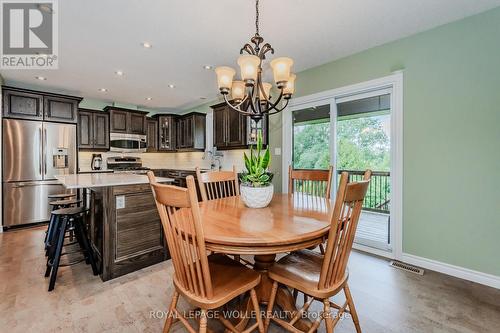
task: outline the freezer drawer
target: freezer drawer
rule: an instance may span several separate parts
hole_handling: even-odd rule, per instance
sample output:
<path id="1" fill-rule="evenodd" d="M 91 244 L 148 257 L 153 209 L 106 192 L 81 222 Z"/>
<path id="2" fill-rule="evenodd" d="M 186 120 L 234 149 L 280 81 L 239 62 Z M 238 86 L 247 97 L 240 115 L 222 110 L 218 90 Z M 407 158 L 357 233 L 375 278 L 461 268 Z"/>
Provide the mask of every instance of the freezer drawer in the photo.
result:
<path id="1" fill-rule="evenodd" d="M 50 217 L 50 209 L 48 195 L 51 194 L 67 192 L 63 186 L 57 182 L 53 181 L 40 181 L 38 182 L 25 182 L 3 183 L 3 221 L 5 227 L 10 227 L 18 225 L 41 222 L 48 221 Z"/>

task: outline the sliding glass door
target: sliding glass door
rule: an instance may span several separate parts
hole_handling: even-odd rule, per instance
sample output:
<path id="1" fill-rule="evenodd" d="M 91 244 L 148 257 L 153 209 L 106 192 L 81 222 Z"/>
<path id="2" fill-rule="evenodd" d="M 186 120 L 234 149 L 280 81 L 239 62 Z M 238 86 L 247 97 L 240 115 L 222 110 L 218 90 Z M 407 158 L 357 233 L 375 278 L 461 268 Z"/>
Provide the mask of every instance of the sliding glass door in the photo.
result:
<path id="1" fill-rule="evenodd" d="M 330 104 L 314 106 L 298 110 L 292 112 L 293 132 L 293 137 L 292 164 L 294 169 L 328 169 L 331 161 L 330 138 Z"/>
<path id="2" fill-rule="evenodd" d="M 350 180 L 354 181 L 362 179 L 365 170 L 369 168 L 373 172 L 371 182 L 364 203 L 356 234 L 355 242 L 362 245 L 376 248 L 382 250 L 391 250 L 390 200 L 391 194 L 391 89 L 386 89 L 358 95 L 353 95 L 336 99 L 336 149 L 332 150 L 336 153 L 336 168 L 337 174 L 346 171 L 350 174 Z"/>

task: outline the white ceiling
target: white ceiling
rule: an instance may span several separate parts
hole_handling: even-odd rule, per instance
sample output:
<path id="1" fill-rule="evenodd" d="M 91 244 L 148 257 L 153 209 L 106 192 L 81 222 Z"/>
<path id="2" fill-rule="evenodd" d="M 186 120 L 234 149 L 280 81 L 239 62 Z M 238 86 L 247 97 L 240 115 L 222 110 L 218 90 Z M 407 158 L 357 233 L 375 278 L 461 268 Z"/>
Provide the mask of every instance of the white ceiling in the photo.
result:
<path id="1" fill-rule="evenodd" d="M 254 0 L 105 0 L 73 0 L 59 2 L 59 70 L 4 70 L 0 73 L 8 83 L 36 85 L 43 89 L 58 89 L 85 97 L 141 105 L 146 107 L 178 110 L 203 103 L 199 98 L 215 99 L 217 92 L 214 72 L 203 69 L 204 64 L 235 66 L 240 47 L 254 34 Z M 276 56 L 290 56 L 295 60 L 294 71 L 298 72 L 357 52 L 499 6 L 500 0 L 261 0 L 261 34 L 276 50 Z M 140 45 L 144 41 L 152 42 L 153 47 L 147 50 Z M 119 77 L 113 73 L 122 69 L 126 75 Z M 35 80 L 36 75 L 47 77 L 46 81 Z M 108 93 L 99 92 L 98 88 L 108 88 Z M 170 83 L 177 85 L 174 89 L 167 88 Z M 146 101 L 145 97 L 153 97 L 152 101 Z"/>

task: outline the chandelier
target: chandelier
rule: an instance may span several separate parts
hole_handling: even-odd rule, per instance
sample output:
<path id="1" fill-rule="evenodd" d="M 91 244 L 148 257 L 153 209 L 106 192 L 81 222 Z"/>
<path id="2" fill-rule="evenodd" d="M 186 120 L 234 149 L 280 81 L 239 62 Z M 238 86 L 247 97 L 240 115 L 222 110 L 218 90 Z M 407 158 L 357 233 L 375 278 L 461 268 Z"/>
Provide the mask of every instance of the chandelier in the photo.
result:
<path id="1" fill-rule="evenodd" d="M 259 0 L 256 0 L 256 19 L 255 21 L 256 31 L 255 35 L 251 38 L 250 43 L 245 44 L 240 51 L 241 56 L 237 60 L 240 70 L 241 80 L 233 80 L 236 72 L 233 68 L 225 66 L 217 67 L 215 70 L 217 77 L 218 88 L 228 106 L 232 109 L 258 122 L 265 116 L 281 112 L 287 106 L 290 99 L 294 92 L 294 86 L 296 75 L 290 72 L 293 64 L 293 59 L 286 57 L 281 57 L 274 59 L 270 62 L 277 90 L 279 91 L 279 95 L 273 103 L 270 95 L 272 84 L 262 80 L 262 63 L 266 58 L 266 53 L 274 54 L 274 50 L 269 43 L 264 43 L 264 39 L 259 34 Z M 287 101 L 279 107 L 279 103 L 283 100 Z"/>

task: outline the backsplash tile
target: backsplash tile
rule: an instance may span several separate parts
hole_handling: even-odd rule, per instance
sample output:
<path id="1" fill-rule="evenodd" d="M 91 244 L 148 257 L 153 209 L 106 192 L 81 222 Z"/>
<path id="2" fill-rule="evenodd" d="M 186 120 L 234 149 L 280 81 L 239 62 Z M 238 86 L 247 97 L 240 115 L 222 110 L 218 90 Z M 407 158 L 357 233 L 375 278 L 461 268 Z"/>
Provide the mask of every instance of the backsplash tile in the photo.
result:
<path id="1" fill-rule="evenodd" d="M 205 153 L 201 152 L 158 153 L 128 153 L 122 154 L 114 152 L 92 152 L 87 151 L 83 152 L 79 152 L 79 161 L 78 163 L 80 171 L 87 171 L 91 169 L 92 153 L 100 153 L 102 156 L 104 164 L 104 168 L 106 168 L 106 160 L 108 157 L 121 156 L 128 156 L 141 157 L 144 166 L 153 169 L 181 169 L 185 168 L 190 169 L 198 166 L 201 168 L 210 168 L 211 161 L 209 156 L 204 160 Z M 222 170 L 231 170 L 234 165 L 238 171 L 244 170 L 243 152 L 246 150 L 232 150 L 228 151 L 223 151 L 224 156 L 221 159 Z"/>

